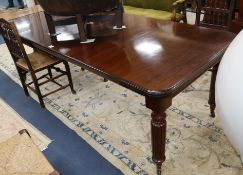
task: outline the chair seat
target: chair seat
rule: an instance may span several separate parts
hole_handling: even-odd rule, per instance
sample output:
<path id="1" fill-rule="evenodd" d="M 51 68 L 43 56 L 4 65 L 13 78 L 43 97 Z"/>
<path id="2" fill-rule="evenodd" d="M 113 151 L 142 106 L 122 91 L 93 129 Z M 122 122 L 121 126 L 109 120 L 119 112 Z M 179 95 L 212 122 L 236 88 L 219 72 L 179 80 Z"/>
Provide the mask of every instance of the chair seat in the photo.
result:
<path id="1" fill-rule="evenodd" d="M 6 141 L 0 144 L 0 174 L 3 175 L 9 175 L 14 174 L 18 175 L 22 174 L 27 175 L 32 175 L 36 174 L 41 175 L 49 175 L 54 172 L 54 168 L 52 166 L 44 156 L 39 149 L 33 142 L 26 132 L 21 134 L 18 134 L 12 137 Z"/>
<path id="2" fill-rule="evenodd" d="M 125 13 L 131 14 L 144 16 L 157 19 L 167 20 L 171 20 L 172 14 L 172 12 L 164 11 L 160 10 L 148 9 L 140 8 L 129 6 L 124 6 Z M 183 18 L 183 15 L 178 13 L 177 12 L 176 17 L 177 21 Z"/>
<path id="3" fill-rule="evenodd" d="M 30 54 L 28 54 L 28 55 L 30 62 L 35 72 L 36 71 L 46 67 L 50 65 L 56 64 L 61 61 L 60 60 L 52 57 L 50 57 L 46 55 L 39 52 L 34 52 Z M 29 70 L 29 69 L 25 60 L 24 59 L 20 59 L 15 63 L 18 65 L 27 70 Z"/>

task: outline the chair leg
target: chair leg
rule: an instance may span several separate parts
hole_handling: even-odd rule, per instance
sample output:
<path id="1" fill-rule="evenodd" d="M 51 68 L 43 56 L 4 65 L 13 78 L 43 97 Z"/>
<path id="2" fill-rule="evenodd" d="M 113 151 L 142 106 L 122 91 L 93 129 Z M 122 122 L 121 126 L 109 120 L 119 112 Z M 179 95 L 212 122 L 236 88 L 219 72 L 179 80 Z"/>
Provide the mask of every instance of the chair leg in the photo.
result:
<path id="1" fill-rule="evenodd" d="M 215 65 L 212 69 L 211 81 L 210 86 L 209 98 L 208 103 L 210 106 L 210 111 L 211 117 L 215 117 L 215 113 L 214 111 L 216 107 L 215 98 L 215 84 L 218 68 L 219 64 Z"/>
<path id="2" fill-rule="evenodd" d="M 42 95 L 41 94 L 41 93 L 38 82 L 36 75 L 33 73 L 31 73 L 32 78 L 34 86 L 35 86 L 35 90 L 39 100 L 40 104 L 42 108 L 45 108 L 45 106 Z"/>
<path id="3" fill-rule="evenodd" d="M 22 71 L 17 67 L 17 69 L 20 79 L 22 86 L 24 90 L 26 96 L 29 96 L 29 94 L 27 86 L 25 85 L 26 77 L 26 73 L 25 73 Z"/>
<path id="4" fill-rule="evenodd" d="M 187 19 L 186 15 L 183 19 L 183 21 L 186 25 L 187 23 Z"/>
<path id="5" fill-rule="evenodd" d="M 79 14 L 76 15 L 77 23 L 77 24 L 79 32 L 80 41 L 83 42 L 87 41 L 87 37 L 85 27 L 85 23 L 83 17 L 83 15 Z"/>
<path id="6" fill-rule="evenodd" d="M 52 73 L 51 68 L 48 68 L 48 73 L 51 79 L 53 77 Z"/>
<path id="7" fill-rule="evenodd" d="M 183 21 L 186 25 L 187 23 L 187 15 L 186 12 L 187 14 L 186 10 L 183 10 Z"/>
<path id="8" fill-rule="evenodd" d="M 55 24 L 53 20 L 52 16 L 46 13 L 44 13 L 45 15 L 46 20 L 48 28 L 49 29 L 50 35 L 55 35 L 56 33 Z"/>
<path id="9" fill-rule="evenodd" d="M 72 93 L 75 94 L 76 94 L 76 92 L 73 87 L 73 84 L 71 75 L 70 68 L 68 62 L 64 61 L 63 63 L 65 67 L 68 79 L 70 88 Z"/>

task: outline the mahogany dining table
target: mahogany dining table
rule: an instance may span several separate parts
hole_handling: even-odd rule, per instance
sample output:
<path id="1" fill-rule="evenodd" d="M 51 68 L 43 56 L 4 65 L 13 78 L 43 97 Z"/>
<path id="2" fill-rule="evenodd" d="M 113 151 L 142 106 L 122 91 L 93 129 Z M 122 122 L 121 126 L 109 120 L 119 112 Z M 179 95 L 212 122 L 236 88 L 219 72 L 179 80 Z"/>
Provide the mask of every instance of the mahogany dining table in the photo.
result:
<path id="1" fill-rule="evenodd" d="M 124 87 L 144 96 L 146 107 L 152 110 L 151 117 L 152 158 L 157 167 L 157 175 L 161 174 L 161 168 L 162 164 L 165 160 L 166 120 L 166 115 L 165 111 L 171 106 L 173 97 L 182 91 L 195 80 L 207 71 L 212 68 L 212 73 L 209 97 L 209 102 L 212 116 L 214 116 L 215 100 L 215 82 L 218 65 L 226 49 L 235 36 L 233 33 L 186 24 L 160 20 L 139 16 L 124 14 L 124 24 L 127 28 L 120 30 L 114 30 L 112 21 L 97 22 L 91 25 L 90 36 L 96 38 L 95 43 L 84 44 L 80 44 L 77 26 L 73 25 L 69 26 L 59 26 L 57 29 L 58 36 L 50 36 L 43 11 L 41 12 L 18 18 L 14 20 L 23 43 L 28 45 L 49 55 L 65 60 L 103 77 Z"/>

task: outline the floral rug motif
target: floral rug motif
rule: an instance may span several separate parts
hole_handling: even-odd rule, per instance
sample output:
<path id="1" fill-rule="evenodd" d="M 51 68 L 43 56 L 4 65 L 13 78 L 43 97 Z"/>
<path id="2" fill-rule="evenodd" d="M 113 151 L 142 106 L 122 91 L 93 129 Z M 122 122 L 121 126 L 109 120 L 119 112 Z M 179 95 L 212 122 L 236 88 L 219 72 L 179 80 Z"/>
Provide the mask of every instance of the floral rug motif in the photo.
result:
<path id="1" fill-rule="evenodd" d="M 70 64 L 75 89 L 78 93 L 74 96 L 68 88 L 45 98 L 45 102 L 47 109 L 60 119 L 68 126 L 74 130 L 96 150 L 125 174 L 152 175 L 156 174 L 156 169 L 151 157 L 150 115 L 152 111 L 145 107 L 145 103 L 143 97 L 110 81 L 103 83 L 103 78 L 87 71 L 82 71 L 80 67 Z M 170 175 L 243 175 L 243 168 L 239 156 L 228 141 L 220 126 L 219 115 L 212 119 L 209 115 L 209 105 L 207 104 L 209 89 L 210 72 L 207 72 L 181 93 L 174 98 L 172 106 L 167 111 L 166 161 L 162 165 L 163 174 Z M 18 76 L 9 54 L 5 45 L 0 45 L 0 68 L 6 73 L 15 81 L 19 83 Z M 52 88 L 56 85 L 43 86 L 44 91 Z M 68 82 L 65 77 L 59 81 L 62 83 Z M 32 95 L 35 100 L 37 95 Z M 27 51 L 32 51 L 28 47 Z"/>

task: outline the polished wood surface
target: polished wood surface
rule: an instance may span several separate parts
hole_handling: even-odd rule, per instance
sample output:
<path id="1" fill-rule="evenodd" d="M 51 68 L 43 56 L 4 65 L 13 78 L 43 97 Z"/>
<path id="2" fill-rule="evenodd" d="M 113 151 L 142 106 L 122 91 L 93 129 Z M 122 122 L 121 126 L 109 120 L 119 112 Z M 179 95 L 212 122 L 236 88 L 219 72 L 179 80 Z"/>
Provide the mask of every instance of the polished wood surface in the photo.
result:
<path id="1" fill-rule="evenodd" d="M 125 15 L 125 23 L 128 28 L 122 31 L 113 30 L 111 27 L 104 31 L 103 26 L 96 25 L 101 30 L 96 33 L 92 33 L 98 37 L 95 43 L 84 45 L 80 44 L 78 40 L 63 41 L 57 42 L 48 35 L 48 30 L 45 22 L 44 15 L 37 15 L 28 16 L 15 21 L 19 28 L 20 34 L 26 42 L 37 44 L 41 49 L 46 49 L 50 52 L 59 53 L 64 56 L 68 60 L 97 73 L 120 84 L 130 88 L 143 95 L 156 96 L 165 96 L 177 93 L 187 86 L 189 82 L 201 75 L 203 71 L 201 68 L 208 69 L 218 62 L 224 51 L 234 36 L 233 34 L 226 32 L 208 29 L 184 24 L 161 21 L 130 15 Z M 78 38 L 78 32 L 73 30 L 76 27 L 68 26 L 63 26 L 58 29 L 62 34 L 56 37 L 60 38 L 65 35 L 70 38 Z M 29 26 L 28 31 L 21 32 L 21 23 Z M 106 36 L 98 35 L 101 33 Z M 48 48 L 51 45 L 55 47 Z"/>
<path id="2" fill-rule="evenodd" d="M 73 26 L 61 26 L 56 29 L 61 34 L 54 37 L 49 36 L 44 14 L 40 13 L 20 18 L 15 21 L 21 37 L 24 43 L 43 51 L 48 54 L 53 55 L 71 62 L 121 85 L 142 95 L 145 96 L 146 107 L 152 110 L 151 117 L 152 153 L 152 157 L 157 166 L 157 174 L 161 174 L 161 167 L 162 163 L 165 159 L 166 117 L 165 111 L 169 108 L 172 103 L 172 98 L 180 92 L 211 67 L 217 70 L 217 66 L 220 61 L 223 54 L 229 44 L 235 36 L 234 34 L 227 32 L 179 23 L 157 20 L 149 18 L 124 14 L 124 22 L 127 28 L 123 30 L 113 30 L 112 26 L 109 22 L 103 23 L 94 23 L 91 27 L 91 35 L 97 38 L 94 43 L 84 45 L 79 43 L 78 36 L 78 30 Z M 214 96 L 212 95 L 209 103 L 214 104 Z M 211 95 L 214 90 L 214 86 L 211 86 Z M 215 80 L 213 76 L 212 80 L 213 84 Z"/>

